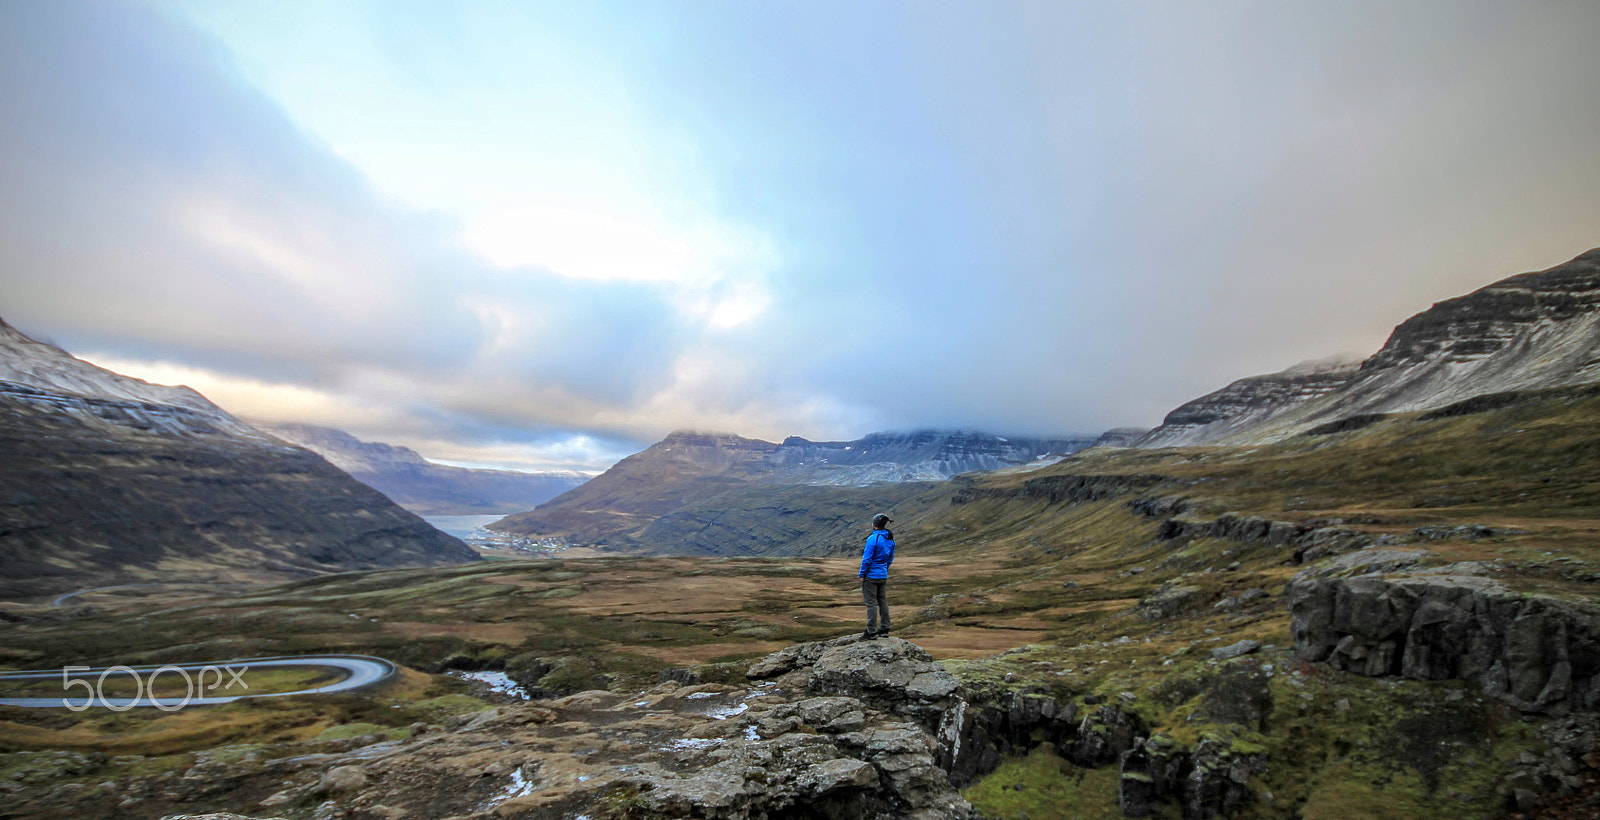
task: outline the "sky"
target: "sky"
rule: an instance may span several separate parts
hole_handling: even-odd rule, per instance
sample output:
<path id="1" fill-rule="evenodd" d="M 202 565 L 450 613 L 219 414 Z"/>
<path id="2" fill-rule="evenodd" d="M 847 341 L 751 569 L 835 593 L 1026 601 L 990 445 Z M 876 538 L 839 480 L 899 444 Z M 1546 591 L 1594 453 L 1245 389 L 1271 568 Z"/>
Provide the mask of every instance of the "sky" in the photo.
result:
<path id="1" fill-rule="evenodd" d="M 1168 409 L 1238 378 L 1334 355 L 1369 356 L 1408 315 L 1514 273 L 1551 267 L 1600 244 L 1600 3 L 1586 2 L 803 2 L 404 2 L 165 0 L 146 3 L 0 0 L 0 318 L 98 364 L 151 381 L 189 384 L 244 418 L 325 424 L 453 464 L 596 471 L 678 428 L 824 440 L 930 427 L 1055 436 L 1158 424 Z"/>

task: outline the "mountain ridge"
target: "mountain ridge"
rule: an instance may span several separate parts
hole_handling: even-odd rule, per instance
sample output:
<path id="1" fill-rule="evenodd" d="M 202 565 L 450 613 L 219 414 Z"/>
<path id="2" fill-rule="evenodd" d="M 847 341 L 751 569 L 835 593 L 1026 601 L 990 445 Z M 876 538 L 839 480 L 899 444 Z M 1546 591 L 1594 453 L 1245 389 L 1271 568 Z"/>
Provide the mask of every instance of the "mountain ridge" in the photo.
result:
<path id="1" fill-rule="evenodd" d="M 1243 379 L 1179 406 L 1135 445 L 1144 448 L 1201 444 L 1258 444 L 1276 441 L 1343 418 L 1361 415 L 1423 411 L 1484 395 L 1568 386 L 1600 381 L 1600 247 L 1548 269 L 1509 276 L 1458 297 L 1438 302 L 1397 325 L 1381 349 L 1352 369 L 1347 364 L 1319 372 L 1286 371 Z"/>
<path id="2" fill-rule="evenodd" d="M 151 384 L 92 365 L 5 325 L 0 331 L 0 571 L 0 595 L 23 596 L 112 582 L 286 578 L 339 570 L 476 561 L 476 553 L 304 449 L 290 446 L 246 425 L 193 390 Z"/>
<path id="3" fill-rule="evenodd" d="M 851 517 L 864 518 L 918 492 L 918 488 L 967 472 L 1020 466 L 1072 452 L 1095 443 L 1096 437 L 1006 437 L 971 431 L 918 431 L 907 433 L 875 433 L 853 441 L 815 442 L 795 436 L 776 443 L 729 434 L 679 430 L 643 451 L 620 461 L 599 477 L 533 510 L 510 515 L 490 528 L 529 536 L 562 537 L 634 551 L 729 554 L 725 536 L 716 534 L 732 521 L 784 520 L 783 527 L 758 527 L 756 521 L 739 526 L 740 533 L 763 529 L 747 547 L 756 553 L 771 554 L 783 539 L 807 543 L 806 550 L 822 549 L 834 539 L 812 536 L 839 531 Z"/>

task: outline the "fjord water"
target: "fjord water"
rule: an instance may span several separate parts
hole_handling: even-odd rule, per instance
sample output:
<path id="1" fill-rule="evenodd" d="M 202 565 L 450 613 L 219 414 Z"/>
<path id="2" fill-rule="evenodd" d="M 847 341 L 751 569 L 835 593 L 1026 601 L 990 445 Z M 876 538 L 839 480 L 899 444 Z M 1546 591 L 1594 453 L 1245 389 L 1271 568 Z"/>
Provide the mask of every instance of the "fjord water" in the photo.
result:
<path id="1" fill-rule="evenodd" d="M 489 524 L 504 517 L 502 514 L 474 515 L 425 515 L 421 516 L 425 521 L 437 529 L 459 539 L 465 539 L 471 534 L 482 529 Z"/>

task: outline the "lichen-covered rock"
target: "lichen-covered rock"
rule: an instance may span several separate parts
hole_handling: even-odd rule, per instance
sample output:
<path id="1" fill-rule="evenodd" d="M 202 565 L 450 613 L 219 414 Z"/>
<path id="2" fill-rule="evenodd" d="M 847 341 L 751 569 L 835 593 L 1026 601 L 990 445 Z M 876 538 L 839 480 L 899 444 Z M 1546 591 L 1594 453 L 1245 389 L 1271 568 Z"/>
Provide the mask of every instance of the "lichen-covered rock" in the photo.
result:
<path id="1" fill-rule="evenodd" d="M 1257 640 L 1245 639 L 1225 647 L 1216 648 L 1211 651 L 1212 658 L 1218 660 L 1227 660 L 1258 651 L 1261 645 Z"/>
<path id="2" fill-rule="evenodd" d="M 323 776 L 320 782 L 321 789 L 331 793 L 342 793 L 358 791 L 367 784 L 367 777 L 365 772 L 360 766 L 338 766 L 328 770 Z"/>
<path id="3" fill-rule="evenodd" d="M 763 736 L 780 733 L 770 727 L 792 725 L 793 729 L 788 730 L 808 728 L 821 732 L 834 734 L 858 731 L 865 728 L 867 707 L 859 699 L 844 697 L 816 697 L 773 709 L 758 728 Z"/>
<path id="4" fill-rule="evenodd" d="M 858 642 L 853 636 L 826 642 L 816 642 L 791 645 L 769 655 L 752 665 L 747 671 L 747 677 L 753 680 L 757 680 L 775 677 L 814 664 L 824 651 L 832 646 Z"/>
<path id="5" fill-rule="evenodd" d="M 755 818 L 793 806 L 799 801 L 842 790 L 853 790 L 861 804 L 881 802 L 887 807 L 886 796 L 863 793 L 878 786 L 878 774 L 871 764 L 853 757 L 828 738 L 796 732 L 765 741 L 734 741 L 721 746 L 710 754 L 712 764 L 681 773 L 651 769 L 625 781 L 639 789 L 640 800 L 647 811 L 667 817 Z"/>
<path id="6" fill-rule="evenodd" d="M 850 758 L 836 758 L 815 765 L 805 770 L 796 781 L 806 796 L 814 797 L 845 788 L 862 790 L 875 788 L 879 782 L 878 770 L 867 762 Z"/>
<path id="7" fill-rule="evenodd" d="M 942 715 L 951 705 L 960 688 L 959 682 L 917 645 L 901 639 L 889 638 L 867 641 L 846 638 L 833 641 L 792 646 L 758 661 L 747 674 L 754 679 L 783 674 L 794 674 L 808 690 L 819 695 L 847 695 L 882 709 L 917 719 L 931 732 L 937 726 Z"/>

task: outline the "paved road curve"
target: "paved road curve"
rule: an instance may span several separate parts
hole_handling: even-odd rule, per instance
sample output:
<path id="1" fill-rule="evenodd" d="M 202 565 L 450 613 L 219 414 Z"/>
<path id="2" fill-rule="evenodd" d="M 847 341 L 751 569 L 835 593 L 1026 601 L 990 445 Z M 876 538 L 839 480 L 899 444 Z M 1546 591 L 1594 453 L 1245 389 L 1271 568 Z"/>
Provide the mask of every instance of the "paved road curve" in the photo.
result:
<path id="1" fill-rule="evenodd" d="M 234 659 L 205 663 L 111 667 L 117 670 L 106 675 L 106 679 L 124 684 L 132 677 L 125 669 L 132 669 L 148 683 L 151 673 L 161 668 L 160 680 L 170 684 L 183 677 L 173 669 L 183 669 L 192 678 L 198 678 L 202 669 L 209 667 L 219 671 L 205 674 L 203 690 L 198 680 L 187 705 L 223 704 L 242 699 L 349 691 L 385 680 L 396 672 L 395 664 L 382 658 L 358 655 L 316 655 Z M 296 667 L 341 669 L 349 673 L 345 679 L 320 687 L 284 692 L 250 693 L 235 681 L 233 673 L 268 667 Z M 88 699 L 90 690 L 79 684 L 62 690 L 69 697 L 42 697 L 0 698 L 0 705 L 40 708 L 80 707 Z M 94 707 L 104 706 L 118 710 L 140 706 L 158 706 L 157 702 L 147 696 L 138 698 L 94 698 Z M 0 680 L 63 680 L 63 671 L 0 672 Z M 107 669 L 96 668 L 69 672 L 70 680 L 86 682 L 92 689 Z M 163 696 L 158 705 L 170 710 L 183 700 L 182 696 Z M 208 691 L 228 692 L 233 694 L 203 695 Z"/>

